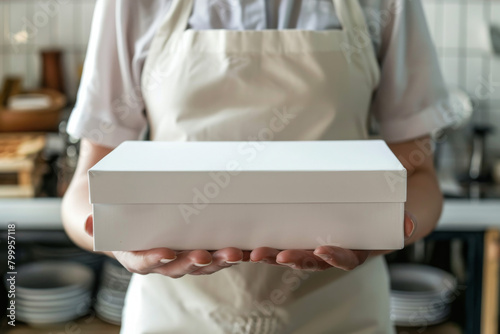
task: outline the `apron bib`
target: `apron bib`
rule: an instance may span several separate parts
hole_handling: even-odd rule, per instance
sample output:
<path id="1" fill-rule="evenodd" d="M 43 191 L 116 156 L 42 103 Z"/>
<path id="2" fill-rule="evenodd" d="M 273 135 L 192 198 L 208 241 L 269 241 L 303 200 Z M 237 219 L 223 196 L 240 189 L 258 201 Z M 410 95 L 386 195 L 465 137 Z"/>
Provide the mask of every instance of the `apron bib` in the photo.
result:
<path id="1" fill-rule="evenodd" d="M 358 1 L 333 0 L 343 29 L 320 31 L 287 30 L 234 31 L 226 30 L 186 30 L 194 0 L 173 0 L 171 8 L 153 40 L 142 75 L 142 90 L 153 140 L 168 141 L 208 141 L 321 140 L 366 139 L 368 114 L 373 92 L 378 85 L 380 73 L 363 14 Z M 260 264 L 244 263 L 208 276 L 186 276 L 177 280 L 155 274 L 144 276 L 134 275 L 130 284 L 123 316 L 122 333 L 384 333 L 393 333 L 389 318 L 389 283 L 383 257 L 371 259 L 361 267 L 348 273 L 335 269 L 314 273 Z"/>

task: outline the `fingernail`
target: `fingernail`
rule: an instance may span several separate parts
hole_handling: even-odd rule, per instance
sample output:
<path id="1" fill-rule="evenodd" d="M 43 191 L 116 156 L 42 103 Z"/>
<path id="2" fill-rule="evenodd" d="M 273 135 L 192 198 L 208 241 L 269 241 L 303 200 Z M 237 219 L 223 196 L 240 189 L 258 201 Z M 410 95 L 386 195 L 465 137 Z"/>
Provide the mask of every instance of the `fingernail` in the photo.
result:
<path id="1" fill-rule="evenodd" d="M 257 260 L 258 261 L 250 259 L 250 262 L 255 263 L 267 263 L 269 262 L 265 259 Z"/>
<path id="2" fill-rule="evenodd" d="M 315 253 L 315 255 L 319 257 L 323 260 L 325 261 L 329 261 L 333 258 L 330 255 L 326 254 L 319 254 Z"/>
<path id="3" fill-rule="evenodd" d="M 175 260 L 177 258 L 175 257 L 171 259 L 169 259 L 165 258 L 160 260 L 161 263 L 166 264 L 171 262 Z"/>
<path id="4" fill-rule="evenodd" d="M 411 230 L 409 231 L 407 231 L 407 238 L 410 238 L 413 234 L 415 232 L 417 221 L 415 216 L 411 213 L 407 211 L 406 212 L 410 218 L 410 219 L 412 223 Z"/>
<path id="5" fill-rule="evenodd" d="M 290 263 L 280 262 L 276 261 L 277 264 L 281 265 L 286 266 L 292 269 L 297 269 L 297 267 L 295 263 Z"/>
<path id="6" fill-rule="evenodd" d="M 242 263 L 242 260 L 237 260 L 239 261 L 224 261 L 228 264 L 237 264 Z"/>
<path id="7" fill-rule="evenodd" d="M 85 220 L 84 225 L 84 229 L 87 235 L 92 236 L 93 236 L 89 231 L 87 227 L 87 224 L 91 216 L 91 214 L 89 214 Z"/>
<path id="8" fill-rule="evenodd" d="M 294 263 L 289 263 L 276 261 L 276 263 L 281 265 L 290 266 L 294 265 Z"/>
<path id="9" fill-rule="evenodd" d="M 213 262 L 211 261 L 208 263 L 204 264 L 198 263 L 194 263 L 195 266 L 200 267 L 204 267 L 208 266 Z"/>

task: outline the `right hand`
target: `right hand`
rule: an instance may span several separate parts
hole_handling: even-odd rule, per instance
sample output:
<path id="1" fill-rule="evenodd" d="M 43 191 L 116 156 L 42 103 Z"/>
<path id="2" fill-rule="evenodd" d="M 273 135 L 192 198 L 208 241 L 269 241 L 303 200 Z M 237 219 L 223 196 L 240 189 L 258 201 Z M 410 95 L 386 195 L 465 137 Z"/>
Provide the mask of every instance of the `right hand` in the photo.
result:
<path id="1" fill-rule="evenodd" d="M 204 250 L 181 251 L 177 252 L 167 248 L 158 248 L 141 251 L 113 251 L 112 254 L 129 272 L 145 275 L 145 274 L 156 273 L 173 278 L 180 278 L 187 274 L 194 275 L 205 275 L 214 273 L 222 269 L 230 267 L 244 261 L 249 261 L 250 256 L 250 252 L 231 247 L 211 252 Z M 93 237 L 93 217 L 90 215 L 86 218 L 85 227 L 86 233 Z"/>

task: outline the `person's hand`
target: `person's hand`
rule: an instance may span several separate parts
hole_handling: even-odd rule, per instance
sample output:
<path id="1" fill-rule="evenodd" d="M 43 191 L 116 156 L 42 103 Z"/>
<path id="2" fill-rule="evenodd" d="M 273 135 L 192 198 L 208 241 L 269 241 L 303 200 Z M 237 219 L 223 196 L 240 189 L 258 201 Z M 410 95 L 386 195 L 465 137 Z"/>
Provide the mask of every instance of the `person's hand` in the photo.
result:
<path id="1" fill-rule="evenodd" d="M 204 250 L 181 251 L 179 252 L 166 248 L 158 248 L 141 251 L 115 251 L 111 253 L 126 269 L 133 273 L 144 274 L 156 273 L 173 278 L 180 278 L 187 274 L 196 275 L 205 275 L 214 273 L 222 269 L 230 267 L 244 261 L 248 261 L 250 253 L 231 247 L 211 252 Z M 93 218 L 90 214 L 85 223 L 85 231 L 91 236 L 93 236 Z"/>
<path id="2" fill-rule="evenodd" d="M 348 271 L 354 269 L 365 262 L 370 255 L 389 253 L 390 251 L 351 250 L 332 246 L 320 246 L 313 250 L 296 250 L 292 249 L 286 250 L 281 250 L 265 247 L 258 248 L 252 251 L 250 255 L 250 261 L 255 262 L 266 263 L 274 265 L 287 266 L 296 269 L 315 271 L 325 270 L 334 267 Z M 405 212 L 404 227 L 405 240 L 410 239 L 416 227 L 416 222 L 410 213 Z"/>

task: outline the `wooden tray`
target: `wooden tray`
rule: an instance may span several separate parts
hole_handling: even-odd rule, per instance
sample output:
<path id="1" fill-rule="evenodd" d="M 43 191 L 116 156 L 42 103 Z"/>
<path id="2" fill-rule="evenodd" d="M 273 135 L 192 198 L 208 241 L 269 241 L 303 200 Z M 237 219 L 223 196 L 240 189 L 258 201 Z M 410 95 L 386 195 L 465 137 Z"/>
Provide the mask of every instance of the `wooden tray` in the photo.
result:
<path id="1" fill-rule="evenodd" d="M 42 163 L 36 161 L 45 145 L 45 137 L 43 134 L 29 133 L 20 133 L 16 134 L 0 134 L 0 197 L 33 197 L 40 181 Z"/>
<path id="2" fill-rule="evenodd" d="M 20 132 L 43 131 L 56 131 L 60 120 L 60 113 L 66 104 L 66 99 L 64 95 L 57 91 L 50 89 L 39 89 L 37 90 L 27 91 L 22 93 L 39 94 L 44 94 L 50 96 L 52 101 L 52 105 L 49 108 L 41 110 L 11 110 L 6 108 L 0 107 L 0 132 Z"/>

